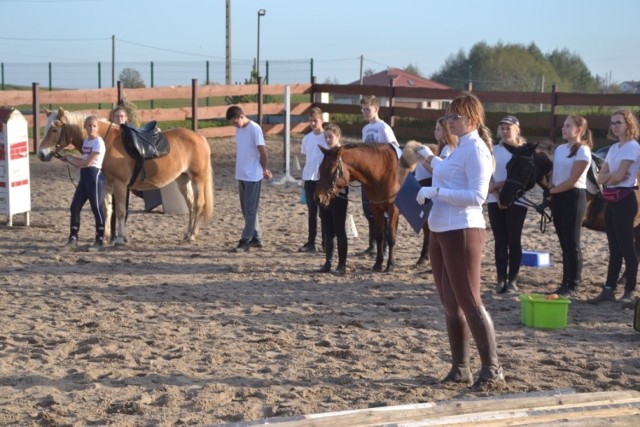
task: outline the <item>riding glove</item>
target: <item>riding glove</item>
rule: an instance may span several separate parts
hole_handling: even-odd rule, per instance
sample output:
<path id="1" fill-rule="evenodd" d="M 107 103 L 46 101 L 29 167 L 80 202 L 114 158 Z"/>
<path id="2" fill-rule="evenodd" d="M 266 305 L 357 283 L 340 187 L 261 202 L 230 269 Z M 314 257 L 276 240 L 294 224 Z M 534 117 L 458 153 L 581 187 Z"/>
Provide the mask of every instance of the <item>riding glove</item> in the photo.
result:
<path id="1" fill-rule="evenodd" d="M 429 147 L 423 145 L 423 146 L 419 151 L 418 149 L 417 153 L 426 159 L 430 156 L 432 156 L 434 155 L 432 151 L 431 151 Z"/>
<path id="2" fill-rule="evenodd" d="M 425 203 L 426 199 L 433 199 L 438 193 L 438 188 L 436 187 L 423 187 L 418 191 L 416 199 L 419 205 L 423 205 Z"/>

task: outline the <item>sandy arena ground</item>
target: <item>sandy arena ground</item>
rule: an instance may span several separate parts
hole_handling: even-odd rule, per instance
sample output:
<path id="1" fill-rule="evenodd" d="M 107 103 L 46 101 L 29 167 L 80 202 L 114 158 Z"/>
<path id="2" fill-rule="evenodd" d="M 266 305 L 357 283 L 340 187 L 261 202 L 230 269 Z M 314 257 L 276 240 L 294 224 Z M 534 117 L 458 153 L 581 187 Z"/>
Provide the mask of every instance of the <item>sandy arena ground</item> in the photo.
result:
<path id="1" fill-rule="evenodd" d="M 463 388 L 430 384 L 445 375 L 449 366 L 449 353 L 443 315 L 429 268 L 414 268 L 422 241 L 401 217 L 396 270 L 389 274 L 371 273 L 372 260 L 354 255 L 364 249 L 366 229 L 357 191 L 352 192 L 355 201 L 349 206 L 361 236 L 350 240 L 347 275 L 317 274 L 324 255 L 296 252 L 306 239 L 306 207 L 299 203 L 300 187 L 264 184 L 260 212 L 265 248 L 244 254 L 231 253 L 239 238 L 242 225 L 234 175 L 235 147 L 232 139 L 212 139 L 215 175 L 215 219 L 203 228 L 197 244 L 180 243 L 187 224 L 185 216 L 145 213 L 143 199 L 132 197 L 128 247 L 109 247 L 98 255 L 84 250 L 93 240 L 93 220 L 88 204 L 84 208 L 80 251 L 70 254 L 58 252 L 68 236 L 69 206 L 74 189 L 65 164 L 31 159 L 32 197 L 31 227 L 20 226 L 22 215 L 14 216 L 15 226 L 0 225 L 0 425 L 57 426 L 106 425 L 131 426 L 212 425 L 273 417 L 483 396 Z M 585 266 L 581 294 L 571 302 L 566 330 L 536 330 L 521 325 L 519 296 L 495 296 L 490 293 L 495 280 L 490 230 L 483 262 L 484 300 L 493 318 L 508 385 L 494 394 L 573 388 L 577 391 L 640 390 L 640 334 L 632 329 L 633 311 L 619 303 L 588 305 L 585 300 L 597 294 L 605 276 L 608 255 L 605 234 L 585 230 L 583 238 Z M 550 252 L 556 264 L 562 257 L 552 224 L 544 235 L 538 229 L 539 215 L 529 212 L 523 239 L 525 249 Z M 546 292 L 557 288 L 561 275 L 560 264 L 549 268 L 522 267 L 520 280 L 522 292 Z M 272 167 L 277 177 L 282 176 L 282 140 L 268 141 Z M 300 138 L 294 138 L 292 152 L 299 153 Z M 479 368 L 479 358 L 473 349 L 473 368 Z"/>

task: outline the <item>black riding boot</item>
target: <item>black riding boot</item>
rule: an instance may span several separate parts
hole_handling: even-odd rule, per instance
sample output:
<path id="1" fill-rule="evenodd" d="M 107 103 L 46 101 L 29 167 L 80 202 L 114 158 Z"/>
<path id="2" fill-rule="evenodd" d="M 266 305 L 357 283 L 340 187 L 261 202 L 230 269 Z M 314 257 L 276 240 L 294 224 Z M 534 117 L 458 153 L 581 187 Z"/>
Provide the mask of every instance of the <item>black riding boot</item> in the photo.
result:
<path id="1" fill-rule="evenodd" d="M 477 346 L 481 361 L 481 369 L 478 378 L 471 388 L 477 391 L 487 385 L 504 382 L 504 376 L 502 368 L 499 364 L 497 353 L 497 349 L 494 328 L 492 320 L 484 306 L 480 306 L 466 314 L 467 323 Z"/>
<path id="2" fill-rule="evenodd" d="M 346 235 L 344 236 L 337 236 L 338 264 L 335 271 L 340 274 L 346 274 L 346 263 L 348 247 L 348 240 Z"/>
<path id="3" fill-rule="evenodd" d="M 446 316 L 446 322 L 448 335 L 450 346 L 452 361 L 452 366 L 449 372 L 440 383 L 463 383 L 469 385 L 473 382 L 473 377 L 469 367 L 469 330 L 464 317 Z"/>
<path id="4" fill-rule="evenodd" d="M 325 237 L 325 264 L 318 271 L 324 273 L 331 271 L 331 265 L 334 252 L 334 242 L 333 238 Z"/>

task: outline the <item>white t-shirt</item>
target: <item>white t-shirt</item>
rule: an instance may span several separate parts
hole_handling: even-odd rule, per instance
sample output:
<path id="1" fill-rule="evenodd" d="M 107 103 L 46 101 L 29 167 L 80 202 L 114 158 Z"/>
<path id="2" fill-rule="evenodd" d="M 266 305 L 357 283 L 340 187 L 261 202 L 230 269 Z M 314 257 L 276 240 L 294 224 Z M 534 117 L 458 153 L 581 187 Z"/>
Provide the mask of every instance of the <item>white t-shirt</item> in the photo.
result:
<path id="1" fill-rule="evenodd" d="M 457 148 L 444 160 L 436 157 L 432 160 L 433 172 L 433 187 L 439 187 L 439 194 L 432 199 L 433 205 L 428 219 L 429 227 L 432 231 L 441 232 L 469 228 L 486 228 L 483 210 L 483 205 L 486 199 L 493 167 L 493 163 L 489 149 L 476 130 L 460 137 Z"/>
<path id="2" fill-rule="evenodd" d="M 399 159 L 402 153 L 398 146 L 393 142 L 398 142 L 391 127 L 385 122 L 380 120 L 375 122 L 366 124 L 363 128 L 362 133 L 362 141 L 365 143 L 371 143 L 375 142 L 380 143 L 390 143 L 394 148 Z"/>
<path id="3" fill-rule="evenodd" d="M 605 160 L 609 167 L 609 172 L 613 173 L 620 167 L 620 163 L 624 160 L 632 160 L 632 163 L 628 170 L 629 173 L 624 180 L 610 187 L 632 187 L 637 185 L 637 175 L 639 170 L 640 150 L 640 146 L 636 140 L 630 140 L 621 144 L 620 142 L 613 144 L 608 151 Z"/>
<path id="4" fill-rule="evenodd" d="M 306 181 L 315 181 L 319 180 L 319 167 L 323 159 L 324 155 L 319 147 L 327 148 L 326 139 L 325 141 L 324 133 L 316 134 L 310 132 L 303 137 L 301 147 L 301 152 L 306 158 L 302 174 L 302 179 Z"/>
<path id="5" fill-rule="evenodd" d="M 262 130 L 258 124 L 250 120 L 245 127 L 240 128 L 236 128 L 236 143 L 237 147 L 235 176 L 236 180 L 255 182 L 262 180 L 263 176 L 263 169 L 260 160 L 258 146 L 264 146 L 265 142 Z"/>
<path id="6" fill-rule="evenodd" d="M 493 179 L 494 183 L 504 182 L 507 177 L 507 172 L 506 167 L 507 163 L 511 160 L 512 156 L 511 152 L 506 148 L 502 144 L 495 145 L 493 149 L 493 156 L 495 160 L 495 169 L 493 173 Z M 489 193 L 487 199 L 487 203 L 497 203 L 498 201 L 497 197 L 493 193 Z"/>
<path id="7" fill-rule="evenodd" d="M 92 152 L 98 152 L 98 156 L 90 163 L 85 167 L 95 167 L 101 170 L 106 151 L 106 147 L 104 141 L 99 135 L 97 138 L 89 140 L 84 140 L 82 148 L 82 159 L 87 160 Z"/>
<path id="8" fill-rule="evenodd" d="M 585 189 L 586 187 L 586 179 L 591 161 L 591 150 L 587 145 L 582 145 L 576 152 L 575 156 L 568 158 L 571 149 L 567 143 L 560 145 L 555 149 L 554 154 L 552 176 L 552 185 L 556 187 L 570 178 L 574 162 L 579 161 L 587 161 L 587 166 L 579 178 L 574 185 L 574 188 Z"/>
<path id="9" fill-rule="evenodd" d="M 415 170 L 415 177 L 418 182 L 424 179 L 431 178 L 432 174 L 426 170 L 422 164 L 418 163 Z M 449 144 L 445 144 L 442 149 L 438 156 L 443 159 L 449 156 L 453 149 Z"/>

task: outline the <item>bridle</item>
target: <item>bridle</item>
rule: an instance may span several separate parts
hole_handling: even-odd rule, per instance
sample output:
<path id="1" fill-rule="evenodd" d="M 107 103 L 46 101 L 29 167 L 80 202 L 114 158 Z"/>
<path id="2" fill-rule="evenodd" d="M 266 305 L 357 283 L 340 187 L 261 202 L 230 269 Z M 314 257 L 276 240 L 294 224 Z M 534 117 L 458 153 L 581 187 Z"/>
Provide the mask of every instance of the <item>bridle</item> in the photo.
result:
<path id="1" fill-rule="evenodd" d="M 68 143 L 66 136 L 66 124 L 62 122 L 60 123 L 62 123 L 60 136 L 54 148 L 52 155 L 60 160 L 63 156 L 59 153 L 66 145 L 62 146 L 61 142 L 63 139 Z"/>

